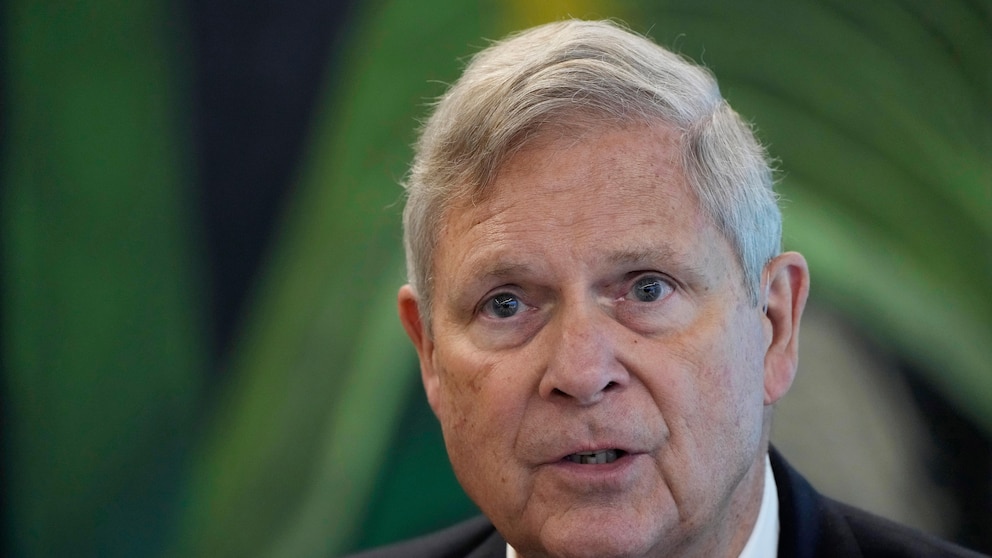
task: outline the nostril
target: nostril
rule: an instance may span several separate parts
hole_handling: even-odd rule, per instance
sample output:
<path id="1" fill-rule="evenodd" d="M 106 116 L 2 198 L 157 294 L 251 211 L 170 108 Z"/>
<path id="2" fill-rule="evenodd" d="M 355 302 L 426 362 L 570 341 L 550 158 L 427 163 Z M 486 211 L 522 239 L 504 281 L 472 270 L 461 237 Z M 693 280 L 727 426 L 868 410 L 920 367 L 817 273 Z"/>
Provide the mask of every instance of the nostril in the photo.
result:
<path id="1" fill-rule="evenodd" d="M 584 403 L 593 403 L 597 401 L 604 395 L 606 391 L 614 391 L 622 387 L 622 383 L 614 381 L 609 381 L 605 384 L 597 384 L 602 387 L 582 386 L 574 386 L 576 390 L 570 390 L 567 385 L 564 389 L 561 387 L 552 387 L 547 393 L 547 397 L 554 398 L 576 399 Z"/>

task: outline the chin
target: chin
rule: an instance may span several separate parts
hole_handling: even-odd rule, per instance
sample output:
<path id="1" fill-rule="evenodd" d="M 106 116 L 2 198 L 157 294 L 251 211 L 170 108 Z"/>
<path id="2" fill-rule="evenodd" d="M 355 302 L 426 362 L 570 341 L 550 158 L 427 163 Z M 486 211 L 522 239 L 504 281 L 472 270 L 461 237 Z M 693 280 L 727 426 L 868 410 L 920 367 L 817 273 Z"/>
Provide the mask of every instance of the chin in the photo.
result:
<path id="1" fill-rule="evenodd" d="M 572 539 L 564 541 L 550 541 L 545 546 L 547 555 L 556 558 L 628 558 L 654 555 L 651 546 L 638 544 L 634 541 L 622 538 L 602 536 L 590 536 L 583 539 Z"/>
<path id="2" fill-rule="evenodd" d="M 631 517 L 627 514 L 619 513 L 609 510 L 598 510 L 592 513 L 580 513 L 566 521 L 561 520 L 546 522 L 538 535 L 541 549 L 534 555 L 539 556 L 545 555 L 557 558 L 600 558 L 654 556 L 658 550 L 656 547 L 660 538 L 658 522 L 646 522 L 642 525 L 641 518 Z"/>

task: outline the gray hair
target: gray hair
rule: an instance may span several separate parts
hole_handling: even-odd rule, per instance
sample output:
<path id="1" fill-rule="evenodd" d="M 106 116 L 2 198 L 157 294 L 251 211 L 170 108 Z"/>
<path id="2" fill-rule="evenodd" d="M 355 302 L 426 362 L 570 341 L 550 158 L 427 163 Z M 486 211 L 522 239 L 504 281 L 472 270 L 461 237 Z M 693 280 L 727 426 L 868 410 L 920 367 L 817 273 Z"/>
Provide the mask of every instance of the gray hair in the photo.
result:
<path id="1" fill-rule="evenodd" d="M 781 217 L 772 188 L 772 173 L 765 152 L 750 128 L 722 97 L 711 73 L 613 22 L 570 20 L 535 27 L 497 42 L 474 56 L 461 76 L 438 101 L 431 116 L 423 126 L 406 184 L 407 200 L 403 217 L 408 279 L 418 297 L 423 323 L 430 332 L 434 253 L 446 211 L 461 199 L 475 199 L 485 194 L 502 164 L 548 128 L 565 131 L 660 121 L 682 132 L 683 162 L 688 181 L 701 206 L 734 248 L 752 304 L 757 304 L 763 266 L 781 251 Z"/>

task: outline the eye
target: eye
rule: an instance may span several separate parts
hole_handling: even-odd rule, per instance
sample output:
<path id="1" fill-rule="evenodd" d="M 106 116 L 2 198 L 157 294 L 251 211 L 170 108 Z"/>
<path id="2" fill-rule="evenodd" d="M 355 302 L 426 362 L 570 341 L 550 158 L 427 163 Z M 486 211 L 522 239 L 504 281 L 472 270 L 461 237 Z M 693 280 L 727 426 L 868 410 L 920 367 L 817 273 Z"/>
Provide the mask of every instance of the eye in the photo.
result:
<path id="1" fill-rule="evenodd" d="M 509 293 L 500 293 L 495 295 L 486 301 L 483 307 L 484 312 L 496 318 L 509 318 L 517 314 L 523 305 L 517 297 Z"/>
<path id="2" fill-rule="evenodd" d="M 673 289 L 670 283 L 661 277 L 649 275 L 639 278 L 632 286 L 627 298 L 643 302 L 653 302 L 661 299 L 668 295 Z"/>

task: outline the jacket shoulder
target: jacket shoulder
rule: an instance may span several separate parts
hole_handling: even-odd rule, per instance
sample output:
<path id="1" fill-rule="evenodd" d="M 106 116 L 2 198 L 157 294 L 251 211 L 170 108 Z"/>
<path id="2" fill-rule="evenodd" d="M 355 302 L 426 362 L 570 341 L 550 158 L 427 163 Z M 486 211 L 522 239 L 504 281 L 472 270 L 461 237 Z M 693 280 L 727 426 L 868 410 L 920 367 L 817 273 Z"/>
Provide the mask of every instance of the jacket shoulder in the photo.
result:
<path id="1" fill-rule="evenodd" d="M 484 516 L 479 516 L 440 531 L 416 538 L 373 549 L 354 555 L 350 558 L 463 558 L 483 547 L 504 548 L 505 543 L 499 537 L 491 523 Z"/>
<path id="2" fill-rule="evenodd" d="M 828 524 L 833 522 L 832 529 L 842 528 L 837 524 L 842 518 L 865 558 L 914 557 L 980 558 L 987 556 L 964 548 L 936 537 L 857 508 L 825 498 L 833 508 L 834 514 L 826 514 Z"/>
<path id="3" fill-rule="evenodd" d="M 985 555 L 974 552 L 914 529 L 821 495 L 772 447 L 769 453 L 778 490 L 780 519 L 779 558 L 915 558 L 920 557 L 979 558 Z"/>

